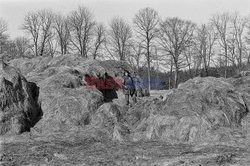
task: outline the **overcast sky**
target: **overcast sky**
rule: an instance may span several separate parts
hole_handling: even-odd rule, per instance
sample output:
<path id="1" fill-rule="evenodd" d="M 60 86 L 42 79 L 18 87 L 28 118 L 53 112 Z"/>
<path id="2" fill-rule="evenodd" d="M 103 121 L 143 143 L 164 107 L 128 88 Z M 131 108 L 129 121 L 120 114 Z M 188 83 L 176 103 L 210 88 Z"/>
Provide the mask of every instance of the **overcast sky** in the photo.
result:
<path id="1" fill-rule="evenodd" d="M 210 18 L 212 14 L 224 12 L 232 12 L 237 11 L 241 14 L 245 16 L 250 15 L 250 0 L 0 0 L 0 16 L 8 22 L 9 31 L 8 32 L 11 37 L 15 37 L 23 35 L 23 31 L 20 28 L 22 24 L 25 14 L 29 11 L 33 11 L 46 8 L 52 9 L 53 11 L 67 14 L 71 11 L 77 8 L 78 5 L 82 5 L 88 7 L 94 14 L 96 21 L 103 22 L 107 25 L 114 16 L 121 16 L 131 23 L 135 14 L 139 9 L 147 7 L 151 7 L 158 11 L 160 16 L 163 18 L 168 17 L 177 16 L 182 18 L 191 20 L 197 23 L 205 23 Z"/>

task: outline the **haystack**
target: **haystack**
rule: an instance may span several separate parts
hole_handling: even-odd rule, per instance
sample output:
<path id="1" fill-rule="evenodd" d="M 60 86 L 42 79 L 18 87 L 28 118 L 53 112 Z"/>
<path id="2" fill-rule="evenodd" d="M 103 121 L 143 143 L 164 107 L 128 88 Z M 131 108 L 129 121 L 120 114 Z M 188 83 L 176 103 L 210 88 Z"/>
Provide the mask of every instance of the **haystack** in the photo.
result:
<path id="1" fill-rule="evenodd" d="M 241 129 L 241 120 L 248 112 L 248 105 L 246 97 L 247 93 L 236 89 L 235 87 L 226 80 L 222 78 L 215 78 L 211 77 L 203 78 L 197 77 L 186 82 L 180 85 L 178 89 L 168 91 L 163 100 L 154 99 L 154 100 L 145 102 L 130 109 L 126 120 L 130 123 L 133 141 L 144 140 L 158 140 L 176 142 L 218 141 L 223 141 L 232 139 L 236 131 Z"/>

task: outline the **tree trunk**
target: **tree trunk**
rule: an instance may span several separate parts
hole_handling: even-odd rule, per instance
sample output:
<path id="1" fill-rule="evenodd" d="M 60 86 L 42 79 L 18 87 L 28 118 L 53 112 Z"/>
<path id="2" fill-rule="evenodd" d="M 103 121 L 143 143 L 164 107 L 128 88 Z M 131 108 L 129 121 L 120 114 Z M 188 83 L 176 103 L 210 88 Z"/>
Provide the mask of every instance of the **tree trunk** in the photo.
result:
<path id="1" fill-rule="evenodd" d="M 206 77 L 210 74 L 208 72 L 208 67 L 206 65 L 205 70 L 205 75 Z"/>
<path id="2" fill-rule="evenodd" d="M 175 77 L 174 86 L 176 88 L 178 88 L 178 74 L 179 70 L 177 65 L 176 67 L 174 75 L 175 73 Z"/>
<path id="3" fill-rule="evenodd" d="M 169 91 L 171 88 L 171 77 L 169 77 Z"/>
<path id="4" fill-rule="evenodd" d="M 169 89 L 171 89 L 172 88 L 171 83 L 172 78 L 173 74 L 173 61 L 171 57 L 171 61 L 170 72 L 169 85 Z"/>
<path id="5" fill-rule="evenodd" d="M 151 89 L 151 84 L 150 71 L 150 62 L 149 58 L 147 58 L 148 60 L 147 59 L 148 65 L 148 86 L 149 94 Z"/>
<path id="6" fill-rule="evenodd" d="M 239 49 L 239 66 L 238 64 L 239 68 L 240 69 L 242 65 L 242 49 Z"/>
<path id="7" fill-rule="evenodd" d="M 35 44 L 35 55 L 37 58 L 38 54 L 38 47 L 36 42 Z"/>
<path id="8" fill-rule="evenodd" d="M 189 78 L 193 78 L 191 70 L 191 64 L 189 62 L 188 66 L 189 70 Z"/>
<path id="9" fill-rule="evenodd" d="M 247 64 L 249 64 L 250 62 L 250 52 L 248 53 Z"/>
<path id="10" fill-rule="evenodd" d="M 147 37 L 147 56 L 148 70 L 148 90 L 150 95 L 151 85 L 150 70 L 150 49 L 149 51 L 150 47 L 150 42 L 149 44 L 150 41 L 148 37 L 148 34 Z"/>
<path id="11" fill-rule="evenodd" d="M 67 46 L 68 45 L 64 44 L 64 49 L 63 54 L 67 54 Z"/>
<path id="12" fill-rule="evenodd" d="M 41 49 L 40 56 L 43 56 L 44 48 L 43 46 Z"/>
<path id="13" fill-rule="evenodd" d="M 41 46 L 40 56 L 43 56 L 45 44 L 45 39 L 44 39 Z"/>
<path id="14" fill-rule="evenodd" d="M 225 79 L 227 76 L 227 63 L 228 59 L 227 54 L 227 45 L 225 48 L 225 77 L 224 75 Z"/>

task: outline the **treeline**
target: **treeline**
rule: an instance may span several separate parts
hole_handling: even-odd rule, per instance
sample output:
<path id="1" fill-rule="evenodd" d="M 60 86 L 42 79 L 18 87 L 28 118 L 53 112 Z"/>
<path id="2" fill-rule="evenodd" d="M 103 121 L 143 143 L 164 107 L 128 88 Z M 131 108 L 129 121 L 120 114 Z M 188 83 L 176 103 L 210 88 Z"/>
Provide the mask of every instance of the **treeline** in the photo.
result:
<path id="1" fill-rule="evenodd" d="M 200 69 L 180 70 L 179 73 L 179 83 L 181 83 L 186 82 L 186 81 L 195 77 L 209 77 L 207 76 L 216 77 L 224 77 L 225 66 L 221 66 L 223 67 L 211 67 L 205 71 L 204 69 Z M 156 87 L 162 87 L 159 89 L 163 89 L 166 90 L 174 88 L 174 76 L 170 71 L 166 72 L 162 72 L 157 70 L 153 67 L 151 69 L 151 78 L 155 81 L 152 81 L 152 85 L 153 84 L 155 83 L 155 88 L 153 85 L 152 89 L 157 89 Z M 228 70 L 227 77 L 232 77 L 239 76 L 239 74 L 240 70 L 233 66 L 227 66 L 227 72 Z M 144 79 L 147 78 L 147 68 L 145 67 L 138 69 L 139 76 Z M 243 70 L 250 70 L 250 64 L 243 64 L 241 68 Z M 157 82 L 154 80 L 156 80 L 159 79 L 161 80 L 161 84 L 162 86 L 157 85 Z"/>
<path id="2" fill-rule="evenodd" d="M 166 84 L 171 84 L 171 87 L 177 88 L 179 82 L 194 77 L 197 73 L 201 73 L 205 76 L 217 73 L 221 76 L 230 77 L 231 68 L 235 70 L 241 70 L 244 63 L 250 63 L 250 27 L 249 18 L 242 16 L 238 13 L 227 13 L 215 14 L 204 24 L 198 25 L 191 21 L 175 17 L 160 17 L 157 11 L 151 8 L 145 8 L 138 11 L 133 18 L 133 23 L 131 26 L 123 17 L 114 17 L 107 24 L 96 22 L 94 15 L 88 8 L 80 5 L 77 9 L 65 15 L 46 9 L 27 13 L 21 26 L 26 35 L 11 40 L 8 35 L 8 29 L 7 24 L 2 18 L 0 21 L 0 53 L 9 59 L 21 57 L 52 56 L 71 53 L 78 54 L 85 58 L 102 59 L 114 59 L 126 61 L 135 67 L 137 71 L 142 74 L 142 68 L 145 76 L 145 70 L 149 81 L 151 76 L 161 75 L 160 71 L 168 72 L 163 77 L 169 74 L 168 78 L 172 78 Z M 219 73 L 213 71 L 220 71 Z"/>

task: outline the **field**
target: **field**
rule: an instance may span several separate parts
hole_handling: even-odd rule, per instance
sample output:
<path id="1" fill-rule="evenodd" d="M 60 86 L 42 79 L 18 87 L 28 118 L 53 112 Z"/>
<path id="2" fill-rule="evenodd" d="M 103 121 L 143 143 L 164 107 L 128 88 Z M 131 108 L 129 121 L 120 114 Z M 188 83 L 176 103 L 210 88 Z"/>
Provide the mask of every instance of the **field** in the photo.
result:
<path id="1" fill-rule="evenodd" d="M 248 166 L 250 162 L 250 155 L 249 146 L 243 145 L 202 145 L 180 144 L 171 144 L 160 142 L 121 143 L 113 142 L 104 142 L 93 139 L 85 139 L 76 137 L 72 140 L 39 140 L 38 138 L 34 140 L 26 139 L 6 143 L 2 144 L 3 152 L 1 156 L 1 164 L 4 165 L 77 165 L 105 165 L 109 166 L 116 165 L 151 165 L 158 166 L 162 165 L 167 166 L 187 165 L 202 166 L 209 165 L 213 166 L 218 165 L 243 165 Z"/>

